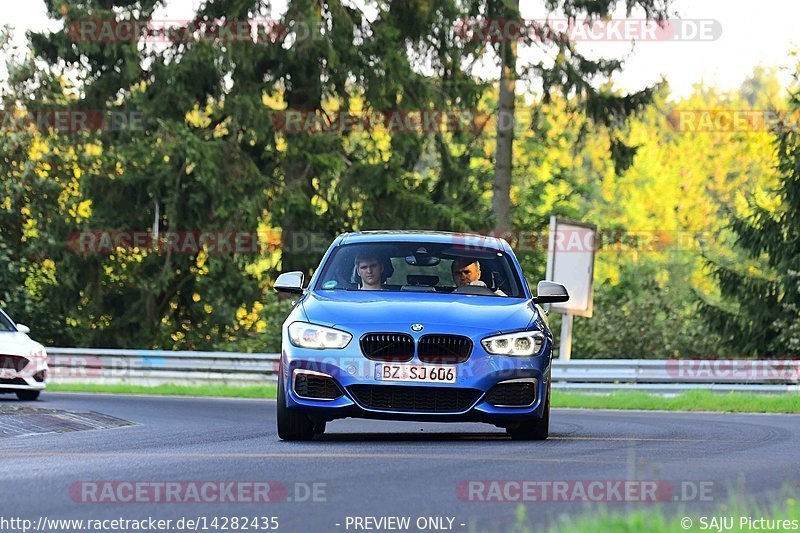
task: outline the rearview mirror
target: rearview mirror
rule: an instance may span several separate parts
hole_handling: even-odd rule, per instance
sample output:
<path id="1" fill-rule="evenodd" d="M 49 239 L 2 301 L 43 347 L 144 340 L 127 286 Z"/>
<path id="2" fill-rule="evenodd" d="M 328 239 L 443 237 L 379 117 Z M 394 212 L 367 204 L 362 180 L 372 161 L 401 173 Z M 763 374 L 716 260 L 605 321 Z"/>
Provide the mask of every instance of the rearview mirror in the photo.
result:
<path id="1" fill-rule="evenodd" d="M 424 253 L 426 254 L 417 254 L 409 256 L 405 258 L 406 263 L 411 266 L 417 266 L 430 267 L 435 266 L 439 264 L 441 260 L 439 257 L 434 256 Z"/>
<path id="2" fill-rule="evenodd" d="M 279 275 L 274 285 L 274 289 L 279 292 L 282 292 L 296 294 L 302 294 L 303 292 L 304 273 L 300 271 L 295 271 L 291 272 L 287 272 Z"/>
<path id="3" fill-rule="evenodd" d="M 26 334 L 30 333 L 30 328 L 27 326 L 23 324 L 16 324 L 16 329 L 21 333 Z"/>
<path id="4" fill-rule="evenodd" d="M 565 286 L 561 284 L 549 281 L 540 281 L 537 285 L 537 294 L 533 299 L 537 304 L 548 303 L 552 303 L 565 302 L 569 300 L 569 295 Z"/>

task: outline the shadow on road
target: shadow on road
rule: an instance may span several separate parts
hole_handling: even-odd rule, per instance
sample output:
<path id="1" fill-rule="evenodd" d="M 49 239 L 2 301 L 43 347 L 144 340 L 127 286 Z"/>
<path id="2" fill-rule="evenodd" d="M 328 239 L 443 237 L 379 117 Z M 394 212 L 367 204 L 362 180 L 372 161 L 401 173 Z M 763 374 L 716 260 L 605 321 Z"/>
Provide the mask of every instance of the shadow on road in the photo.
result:
<path id="1" fill-rule="evenodd" d="M 510 438 L 507 434 L 499 432 L 491 433 L 467 433 L 423 432 L 415 433 L 327 433 L 315 438 L 315 441 L 324 442 L 427 442 L 450 441 L 465 441 L 510 440 Z"/>

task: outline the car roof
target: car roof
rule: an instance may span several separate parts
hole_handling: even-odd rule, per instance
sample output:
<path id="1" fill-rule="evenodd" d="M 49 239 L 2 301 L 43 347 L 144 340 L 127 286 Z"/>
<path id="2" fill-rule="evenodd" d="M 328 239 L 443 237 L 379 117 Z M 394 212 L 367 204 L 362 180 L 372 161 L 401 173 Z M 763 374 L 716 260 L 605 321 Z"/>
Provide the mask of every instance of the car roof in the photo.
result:
<path id="1" fill-rule="evenodd" d="M 483 248 L 501 251 L 505 250 L 503 241 L 496 237 L 465 233 L 437 231 L 407 230 L 375 230 L 341 234 L 338 245 L 361 243 L 404 242 L 416 242 L 450 244 Z"/>

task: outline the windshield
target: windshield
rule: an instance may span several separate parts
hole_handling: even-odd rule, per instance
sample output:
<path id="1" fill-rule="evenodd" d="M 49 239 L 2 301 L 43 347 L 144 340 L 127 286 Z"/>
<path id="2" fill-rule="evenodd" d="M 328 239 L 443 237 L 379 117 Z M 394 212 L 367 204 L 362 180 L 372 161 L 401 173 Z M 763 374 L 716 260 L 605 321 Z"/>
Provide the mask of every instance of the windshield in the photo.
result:
<path id="1" fill-rule="evenodd" d="M 0 310 L 0 333 L 9 332 L 15 332 L 16 328 L 9 318 Z"/>
<path id="2" fill-rule="evenodd" d="M 423 243 L 388 243 L 354 244 L 337 247 L 326 262 L 315 286 L 317 291 L 334 290 L 370 290 L 467 294 L 503 297 L 524 298 L 525 294 L 515 269 L 509 257 L 503 252 L 483 248 L 477 249 L 449 244 Z"/>

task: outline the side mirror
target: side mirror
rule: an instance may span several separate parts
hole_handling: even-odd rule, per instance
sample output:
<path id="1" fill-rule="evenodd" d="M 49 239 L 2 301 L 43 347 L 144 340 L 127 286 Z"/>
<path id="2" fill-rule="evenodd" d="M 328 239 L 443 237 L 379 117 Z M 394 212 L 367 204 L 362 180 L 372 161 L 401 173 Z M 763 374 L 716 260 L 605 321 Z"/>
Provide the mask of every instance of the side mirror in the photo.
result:
<path id="1" fill-rule="evenodd" d="M 533 299 L 537 304 L 550 303 L 565 302 L 569 300 L 569 295 L 565 286 L 561 284 L 549 281 L 540 281 L 537 285 L 537 294 Z"/>
<path id="2" fill-rule="evenodd" d="M 282 292 L 296 294 L 303 294 L 303 289 L 304 273 L 300 271 L 294 271 L 285 273 L 279 275 L 274 285 L 274 289 L 279 292 Z"/>
<path id="3" fill-rule="evenodd" d="M 29 334 L 31 329 L 27 326 L 23 324 L 16 324 L 16 329 L 21 333 L 25 334 Z"/>

